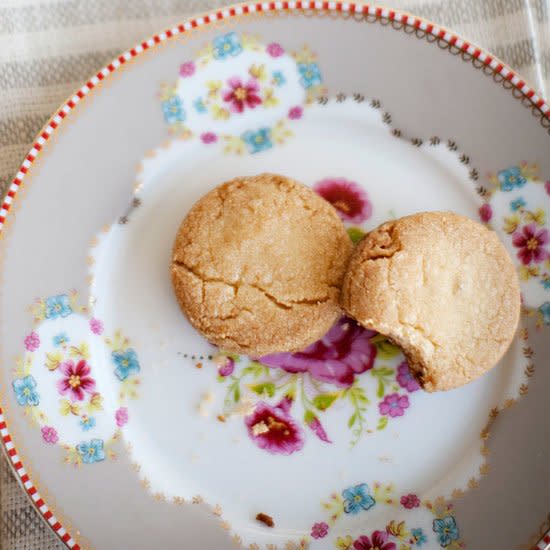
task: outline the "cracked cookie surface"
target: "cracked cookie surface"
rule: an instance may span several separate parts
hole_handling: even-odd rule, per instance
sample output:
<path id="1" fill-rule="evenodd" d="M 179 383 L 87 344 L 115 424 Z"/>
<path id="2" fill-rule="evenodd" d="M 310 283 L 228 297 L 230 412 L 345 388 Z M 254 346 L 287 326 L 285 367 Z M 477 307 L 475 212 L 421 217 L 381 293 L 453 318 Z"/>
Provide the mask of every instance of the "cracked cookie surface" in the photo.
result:
<path id="1" fill-rule="evenodd" d="M 192 325 L 210 341 L 225 350 L 257 356 L 275 352 L 300 350 L 323 336 L 340 315 L 339 301 L 341 284 L 352 248 L 352 243 L 333 207 L 309 188 L 285 177 L 272 174 L 263 174 L 258 176 L 238 178 L 223 184 L 207 194 L 195 204 L 180 226 L 174 244 L 171 270 L 174 289 L 180 306 Z"/>
<path id="2" fill-rule="evenodd" d="M 345 311 L 364 326 L 386 335 L 403 349 L 412 371 L 426 391 L 447 390 L 461 386 L 477 378 L 494 366 L 508 349 L 516 330 L 520 312 L 520 290 L 515 268 L 507 252 L 495 233 L 468 218 L 448 212 L 425 212 L 385 223 L 366 235 L 354 251 L 342 287 L 342 304 Z"/>

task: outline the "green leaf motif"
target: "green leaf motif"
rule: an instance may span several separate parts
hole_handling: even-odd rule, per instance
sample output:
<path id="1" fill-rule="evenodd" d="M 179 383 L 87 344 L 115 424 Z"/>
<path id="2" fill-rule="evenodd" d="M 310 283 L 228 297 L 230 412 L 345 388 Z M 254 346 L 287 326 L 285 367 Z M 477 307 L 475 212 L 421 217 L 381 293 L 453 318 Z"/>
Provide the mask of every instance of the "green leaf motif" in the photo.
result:
<path id="1" fill-rule="evenodd" d="M 387 367 L 379 367 L 381 368 L 373 369 L 375 372 L 377 376 L 384 377 L 392 377 L 395 373 L 394 369 Z"/>
<path id="2" fill-rule="evenodd" d="M 312 423 L 316 418 L 315 414 L 310 410 L 306 410 L 304 414 L 304 423 L 308 425 Z"/>
<path id="3" fill-rule="evenodd" d="M 347 232 L 350 238 L 354 244 L 358 243 L 364 236 L 366 234 L 361 228 L 357 227 L 349 227 L 348 229 L 347 227 Z"/>
<path id="4" fill-rule="evenodd" d="M 377 429 L 377 430 L 381 430 L 385 429 L 388 423 L 388 417 L 386 416 L 381 416 L 378 422 Z"/>
<path id="5" fill-rule="evenodd" d="M 384 395 L 385 391 L 384 383 L 381 377 L 378 380 L 377 392 L 377 396 L 378 398 L 382 398 Z"/>
<path id="6" fill-rule="evenodd" d="M 257 394 L 260 395 L 266 394 L 269 397 L 273 397 L 275 393 L 275 384 L 270 382 L 265 382 L 257 384 L 251 386 L 250 389 Z"/>
<path id="7" fill-rule="evenodd" d="M 328 393 L 326 394 L 319 394 L 313 399 L 313 403 L 315 407 L 319 410 L 324 411 L 328 409 L 335 401 L 338 397 L 339 393 Z"/>
<path id="8" fill-rule="evenodd" d="M 234 388 L 233 394 L 234 396 L 234 400 L 236 403 L 239 402 L 240 398 L 240 388 L 238 384 L 236 384 Z"/>
<path id="9" fill-rule="evenodd" d="M 245 376 L 252 375 L 253 378 L 257 378 L 264 374 L 268 375 L 269 373 L 268 368 L 264 365 L 260 363 L 255 361 L 251 361 L 247 367 L 242 370 L 242 375 Z"/>
<path id="10" fill-rule="evenodd" d="M 357 419 L 357 414 L 355 413 L 349 418 L 348 423 L 348 428 L 352 428 L 355 423 Z"/>
<path id="11" fill-rule="evenodd" d="M 400 348 L 394 345 L 384 338 L 382 339 L 379 338 L 379 334 L 370 341 L 376 346 L 377 350 L 377 359 L 388 360 L 398 356 L 401 352 Z"/>

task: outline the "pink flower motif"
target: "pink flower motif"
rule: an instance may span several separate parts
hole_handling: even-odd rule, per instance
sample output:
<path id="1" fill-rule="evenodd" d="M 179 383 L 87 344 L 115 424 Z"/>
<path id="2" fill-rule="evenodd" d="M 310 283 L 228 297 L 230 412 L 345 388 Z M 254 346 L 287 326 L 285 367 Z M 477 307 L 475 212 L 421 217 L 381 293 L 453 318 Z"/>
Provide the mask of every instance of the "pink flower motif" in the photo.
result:
<path id="1" fill-rule="evenodd" d="M 50 444 L 54 444 L 58 442 L 59 439 L 58 434 L 55 428 L 48 426 L 43 426 L 41 429 L 42 437 L 45 442 Z"/>
<path id="2" fill-rule="evenodd" d="M 367 536 L 361 536 L 354 542 L 353 547 L 356 550 L 396 550 L 396 545 L 392 542 L 388 542 L 388 533 L 381 531 L 374 531 L 370 538 Z"/>
<path id="3" fill-rule="evenodd" d="M 296 120 L 301 118 L 303 114 L 303 108 L 299 106 L 295 106 L 290 109 L 288 113 L 288 118 L 292 120 Z"/>
<path id="4" fill-rule="evenodd" d="M 25 337 L 24 342 L 25 347 L 28 351 L 33 352 L 37 350 L 39 348 L 40 344 L 40 339 L 37 333 L 33 331 L 29 334 L 29 335 Z"/>
<path id="5" fill-rule="evenodd" d="M 364 189 L 356 183 L 342 178 L 328 178 L 317 183 L 312 187 L 316 192 L 333 205 L 342 220 L 353 223 L 361 223 L 370 218 L 372 211 L 372 206 Z"/>
<path id="6" fill-rule="evenodd" d="M 311 531 L 311 535 L 314 539 L 318 539 L 323 538 L 328 534 L 329 528 L 328 524 L 324 522 L 319 522 L 321 523 L 315 523 L 312 527 Z"/>
<path id="7" fill-rule="evenodd" d="M 284 50 L 282 46 L 278 43 L 271 43 L 267 46 L 266 50 L 269 55 L 274 58 L 282 56 L 284 54 Z"/>
<path id="8" fill-rule="evenodd" d="M 181 65 L 179 71 L 180 76 L 184 78 L 192 76 L 195 72 L 195 65 L 191 60 L 190 62 L 186 62 Z"/>
<path id="9" fill-rule="evenodd" d="M 398 367 L 398 373 L 396 379 L 400 386 L 410 392 L 416 391 L 420 389 L 420 386 L 417 381 L 412 374 L 410 370 L 406 361 L 403 361 Z"/>
<path id="10" fill-rule="evenodd" d="M 74 361 L 70 360 L 62 363 L 59 368 L 65 377 L 57 381 L 57 389 L 61 395 L 69 394 L 70 401 L 79 401 L 83 400 L 85 396 L 85 392 L 93 393 L 95 386 L 95 381 L 90 375 L 90 368 L 85 360 L 80 360 L 75 366 Z"/>
<path id="11" fill-rule="evenodd" d="M 421 503 L 420 504 L 420 500 L 417 496 L 417 495 L 410 493 L 412 494 L 405 495 L 401 497 L 400 501 L 401 505 L 408 509 L 411 509 L 419 507 Z"/>
<path id="12" fill-rule="evenodd" d="M 116 424 L 119 427 L 123 427 L 128 421 L 128 409 L 125 407 L 121 407 L 115 412 L 115 416 Z"/>
<path id="13" fill-rule="evenodd" d="M 251 77 L 245 85 L 239 77 L 233 77 L 228 80 L 230 88 L 222 93 L 223 100 L 231 104 L 230 108 L 233 113 L 242 113 L 246 107 L 252 109 L 263 102 L 258 94 L 260 88 L 256 79 L 252 78 Z"/>
<path id="14" fill-rule="evenodd" d="M 216 134 L 212 132 L 206 132 L 201 135 L 201 141 L 205 144 L 211 144 L 216 143 L 218 139 Z"/>
<path id="15" fill-rule="evenodd" d="M 318 380 L 334 384 L 341 387 L 348 387 L 352 385 L 356 376 L 372 368 L 376 355 L 376 347 L 369 341 L 375 333 L 364 329 L 351 319 L 342 317 L 329 331 L 322 339 L 314 343 L 301 352 L 272 354 L 259 358 L 260 362 L 271 368 L 280 368 L 291 373 L 299 373 L 308 372 Z"/>
<path id="16" fill-rule="evenodd" d="M 536 223 L 532 223 L 525 226 L 520 230 L 515 231 L 512 238 L 513 245 L 518 248 L 517 256 L 526 266 L 532 262 L 541 263 L 550 257 L 550 254 L 544 245 L 548 243 L 550 239 L 549 233 L 547 229 L 537 229 Z"/>
<path id="17" fill-rule="evenodd" d="M 89 325 L 92 332 L 97 335 L 101 335 L 103 331 L 103 324 L 100 320 L 93 318 L 89 320 Z"/>
<path id="18" fill-rule="evenodd" d="M 550 195 L 550 180 L 545 182 L 545 190 L 548 195 Z"/>
<path id="19" fill-rule="evenodd" d="M 380 414 L 384 415 L 388 415 L 393 418 L 404 415 L 405 409 L 409 407 L 409 401 L 408 396 L 405 395 L 401 396 L 396 393 L 392 393 L 394 394 L 387 395 L 381 403 L 379 403 L 379 410 Z"/>
<path id="20" fill-rule="evenodd" d="M 233 373 L 235 365 L 235 361 L 231 357 L 220 355 L 214 361 L 218 368 L 218 374 L 223 377 L 229 376 Z"/>
<path id="21" fill-rule="evenodd" d="M 491 220 L 493 213 L 492 208 L 489 203 L 484 203 L 479 209 L 478 211 L 481 221 L 485 223 L 489 222 Z"/>
<path id="22" fill-rule="evenodd" d="M 257 403 L 253 412 L 245 418 L 245 423 L 250 437 L 258 447 L 267 451 L 272 454 L 276 454 L 289 455 L 303 448 L 304 441 L 302 431 L 290 415 L 288 410 L 288 403 L 282 404 L 273 407 L 262 401 Z"/>

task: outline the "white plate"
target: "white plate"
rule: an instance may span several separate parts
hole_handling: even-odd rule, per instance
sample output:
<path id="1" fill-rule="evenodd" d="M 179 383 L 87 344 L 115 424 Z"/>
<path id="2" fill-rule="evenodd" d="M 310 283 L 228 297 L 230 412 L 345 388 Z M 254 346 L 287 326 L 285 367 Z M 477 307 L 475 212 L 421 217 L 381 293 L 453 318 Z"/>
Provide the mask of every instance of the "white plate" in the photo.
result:
<path id="1" fill-rule="evenodd" d="M 469 45 L 409 16 L 339 3 L 305 11 L 277 3 L 236 8 L 197 19 L 140 45 L 99 74 L 54 117 L 24 164 L 6 200 L 0 314 L 3 321 L 2 374 L 3 440 L 15 469 L 43 515 L 71 548 L 229 547 L 229 538 L 246 547 L 405 550 L 415 548 L 510 548 L 533 543 L 547 511 L 549 469 L 546 384 L 550 375 L 535 369 L 534 357 L 548 358 L 550 311 L 550 233 L 547 222 L 550 189 L 549 110 L 511 71 Z M 224 354 L 203 340 L 184 319 L 173 297 L 168 268 L 173 237 L 182 218 L 199 197 L 225 179 L 267 171 L 282 173 L 306 183 L 335 204 L 354 239 L 385 220 L 423 210 L 452 210 L 489 224 L 500 235 L 518 265 L 525 307 L 517 337 L 498 367 L 464 388 L 440 394 L 424 394 L 410 377 L 402 354 L 385 340 L 343 318 L 321 342 L 298 354 L 255 359 Z M 272 529 L 255 519 L 260 512 L 276 522 Z"/>

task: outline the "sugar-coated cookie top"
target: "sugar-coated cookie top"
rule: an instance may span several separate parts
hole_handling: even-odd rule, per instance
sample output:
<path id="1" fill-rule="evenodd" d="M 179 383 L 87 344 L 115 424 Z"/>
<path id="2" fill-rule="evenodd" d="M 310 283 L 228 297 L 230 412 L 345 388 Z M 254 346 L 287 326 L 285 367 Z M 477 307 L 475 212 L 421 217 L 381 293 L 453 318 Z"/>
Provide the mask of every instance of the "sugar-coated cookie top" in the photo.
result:
<path id="1" fill-rule="evenodd" d="M 354 252 L 343 284 L 342 301 L 344 309 L 364 326 L 376 330 L 389 337 L 404 349 L 411 368 L 427 391 L 446 390 L 460 386 L 478 377 L 495 365 L 510 345 L 517 327 L 520 311 L 520 290 L 515 268 L 507 252 L 495 233 L 468 218 L 447 212 L 428 212 L 409 216 L 383 224 L 365 237 Z"/>
<path id="2" fill-rule="evenodd" d="M 263 174 L 258 176 L 234 179 L 214 189 L 195 204 L 180 226 L 173 248 L 172 279 L 180 306 L 194 326 L 212 342 L 227 350 L 257 355 L 280 351 L 299 350 L 321 337 L 338 317 L 340 287 L 352 247 L 351 241 L 333 207 L 309 188 L 285 177 L 271 174 Z"/>

